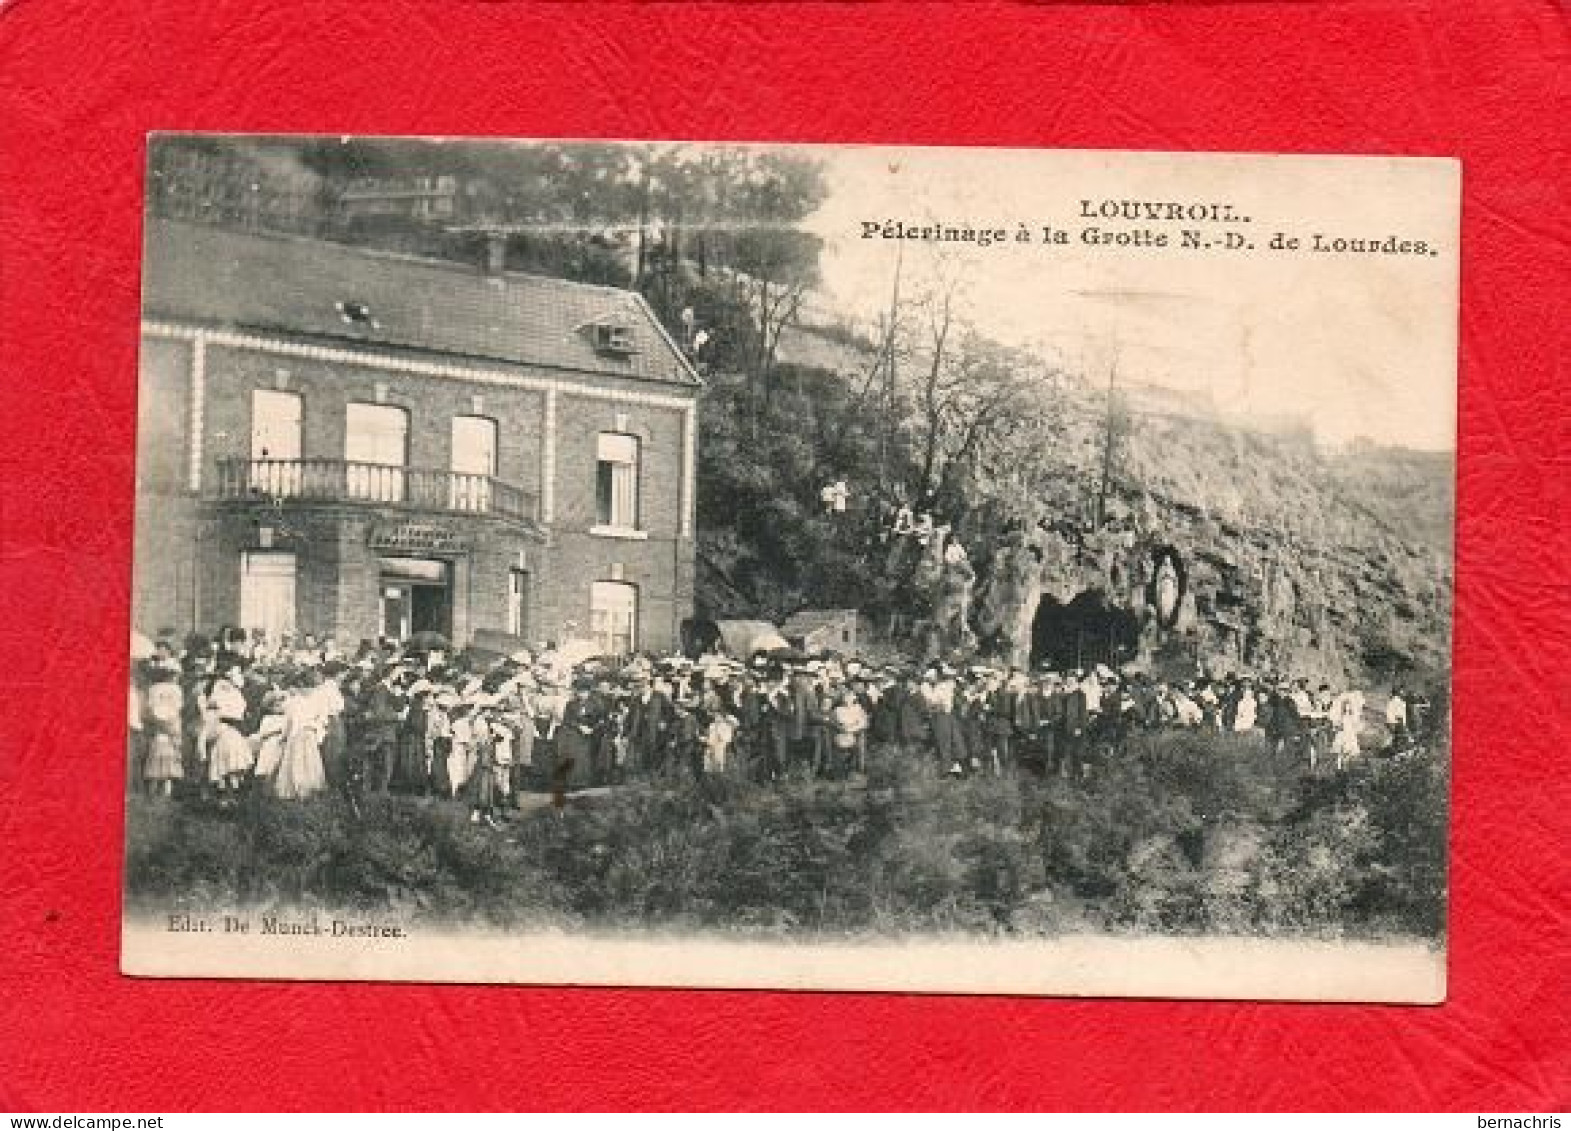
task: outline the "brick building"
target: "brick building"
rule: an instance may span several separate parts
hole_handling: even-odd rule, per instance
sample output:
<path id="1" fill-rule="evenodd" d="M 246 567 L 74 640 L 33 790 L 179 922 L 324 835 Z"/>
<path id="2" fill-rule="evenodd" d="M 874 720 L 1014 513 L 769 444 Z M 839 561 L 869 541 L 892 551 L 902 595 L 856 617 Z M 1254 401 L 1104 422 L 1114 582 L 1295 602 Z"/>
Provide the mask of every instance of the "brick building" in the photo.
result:
<path id="1" fill-rule="evenodd" d="M 341 645 L 427 631 L 497 646 L 591 638 L 606 652 L 674 648 L 692 605 L 698 377 L 639 295 L 622 290 L 502 272 L 497 255 L 486 268 L 404 257 L 297 237 L 260 235 L 154 218 L 145 243 L 134 616 L 143 632 L 209 630 L 225 625 L 337 639 Z"/>
<path id="2" fill-rule="evenodd" d="M 335 217 L 343 223 L 369 218 L 450 221 L 459 214 L 459 181 L 454 175 L 354 178 L 337 190 L 334 202 Z"/>

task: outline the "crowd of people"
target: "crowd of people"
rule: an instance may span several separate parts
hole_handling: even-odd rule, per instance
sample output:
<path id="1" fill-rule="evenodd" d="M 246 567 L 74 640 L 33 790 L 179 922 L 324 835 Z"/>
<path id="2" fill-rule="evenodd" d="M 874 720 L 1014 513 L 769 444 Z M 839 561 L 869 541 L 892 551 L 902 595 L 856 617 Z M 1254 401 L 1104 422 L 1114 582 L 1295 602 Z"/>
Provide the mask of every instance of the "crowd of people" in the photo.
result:
<path id="1" fill-rule="evenodd" d="M 636 656 L 623 662 L 571 662 L 553 647 L 489 658 L 366 641 L 352 655 L 308 636 L 269 643 L 232 628 L 211 637 L 159 638 L 135 665 L 131 708 L 133 785 L 151 794 L 201 796 L 225 807 L 258 790 L 289 800 L 335 790 L 358 808 L 370 791 L 462 799 L 473 822 L 494 824 L 502 810 L 530 794 L 551 793 L 559 806 L 570 790 L 642 780 L 731 775 L 765 783 L 791 778 L 842 779 L 865 770 L 870 747 L 889 749 L 938 775 L 955 777 L 1026 772 L 1084 781 L 1121 753 L 1134 731 L 1185 728 L 1260 735 L 1268 753 L 1300 760 L 1310 772 L 1340 771 L 1363 754 L 1370 700 L 1363 691 L 1282 678 L 1234 675 L 1174 682 L 1108 668 L 1030 672 L 986 666 L 877 666 L 846 658 Z M 1428 701 L 1397 687 L 1378 711 L 1388 751 L 1422 741 L 1433 718 Z"/>

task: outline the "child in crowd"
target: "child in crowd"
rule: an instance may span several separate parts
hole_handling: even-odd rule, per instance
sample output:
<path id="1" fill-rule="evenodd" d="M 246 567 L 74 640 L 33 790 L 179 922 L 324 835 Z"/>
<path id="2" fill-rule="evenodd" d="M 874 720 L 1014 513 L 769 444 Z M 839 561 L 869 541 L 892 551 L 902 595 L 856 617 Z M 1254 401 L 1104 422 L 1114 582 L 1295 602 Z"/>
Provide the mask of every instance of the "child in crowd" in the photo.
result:
<path id="1" fill-rule="evenodd" d="M 183 778 L 182 755 L 182 718 L 184 697 L 178 682 L 180 672 L 177 664 L 155 664 L 152 669 L 152 682 L 147 690 L 146 701 L 148 744 L 143 770 L 143 776 L 149 795 L 169 797 L 172 793 L 174 782 Z"/>

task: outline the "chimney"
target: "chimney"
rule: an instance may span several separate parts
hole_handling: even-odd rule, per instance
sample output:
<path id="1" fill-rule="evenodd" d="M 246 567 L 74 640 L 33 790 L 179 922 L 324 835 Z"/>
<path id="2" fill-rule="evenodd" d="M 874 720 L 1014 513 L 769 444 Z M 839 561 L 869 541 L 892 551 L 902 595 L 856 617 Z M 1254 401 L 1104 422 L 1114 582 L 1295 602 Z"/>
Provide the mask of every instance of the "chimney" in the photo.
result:
<path id="1" fill-rule="evenodd" d="M 498 278 L 504 274 L 506 266 L 507 235 L 499 231 L 486 232 L 486 255 L 485 272 L 489 277 Z"/>

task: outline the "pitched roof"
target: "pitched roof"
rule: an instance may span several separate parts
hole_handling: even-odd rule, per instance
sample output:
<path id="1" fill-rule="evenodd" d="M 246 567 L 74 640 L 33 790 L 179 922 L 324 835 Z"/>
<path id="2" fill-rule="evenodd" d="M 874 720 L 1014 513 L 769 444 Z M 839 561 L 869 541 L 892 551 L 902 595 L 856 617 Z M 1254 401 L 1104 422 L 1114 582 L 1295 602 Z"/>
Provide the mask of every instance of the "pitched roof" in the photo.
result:
<path id="1" fill-rule="evenodd" d="M 152 218 L 146 228 L 143 271 L 143 316 L 197 322 L 241 331 L 276 332 L 460 357 L 548 367 L 690 387 L 702 383 L 640 295 L 630 291 L 514 272 L 490 277 L 479 268 L 292 236 L 253 233 Z M 596 350 L 590 326 L 608 321 L 631 328 L 635 352 L 621 355 Z M 345 316 L 344 305 L 367 316 L 360 320 Z"/>

